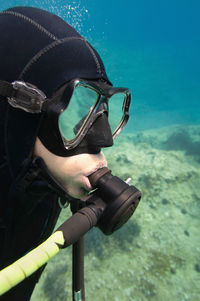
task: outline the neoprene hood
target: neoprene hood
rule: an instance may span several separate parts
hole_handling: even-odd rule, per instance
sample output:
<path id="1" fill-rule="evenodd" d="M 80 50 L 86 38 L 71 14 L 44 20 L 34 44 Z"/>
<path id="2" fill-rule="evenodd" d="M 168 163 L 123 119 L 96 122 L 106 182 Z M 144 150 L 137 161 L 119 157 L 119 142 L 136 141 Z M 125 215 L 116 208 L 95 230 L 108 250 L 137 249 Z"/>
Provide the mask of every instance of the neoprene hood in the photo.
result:
<path id="1" fill-rule="evenodd" d="M 80 78 L 92 80 L 101 80 L 110 83 L 105 71 L 103 63 L 100 57 L 94 48 L 73 28 L 59 17 L 49 12 L 37 8 L 27 7 L 14 7 L 0 13 L 0 34 L 1 38 L 0 57 L 1 64 L 0 73 L 0 79 L 10 82 L 17 80 L 28 82 L 36 86 L 44 92 L 47 97 L 51 97 L 54 92 L 67 81 L 76 78 Z M 0 116 L 0 130 L 6 145 L 1 145 L 2 152 L 6 151 L 9 161 L 11 173 L 16 176 L 24 159 L 30 156 L 38 132 L 38 128 L 40 120 L 40 114 L 30 114 L 21 110 L 17 110 L 8 105 L 7 101 L 3 101 L 3 106 L 5 106 L 6 116 Z M 3 128 L 3 123 L 5 126 L 5 131 Z"/>

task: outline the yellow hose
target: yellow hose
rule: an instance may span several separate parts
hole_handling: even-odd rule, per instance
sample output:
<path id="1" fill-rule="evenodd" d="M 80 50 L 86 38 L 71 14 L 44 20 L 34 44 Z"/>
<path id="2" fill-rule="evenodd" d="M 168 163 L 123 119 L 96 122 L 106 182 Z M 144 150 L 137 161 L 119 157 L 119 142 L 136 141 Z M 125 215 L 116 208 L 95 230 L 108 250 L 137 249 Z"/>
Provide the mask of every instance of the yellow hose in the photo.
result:
<path id="1" fill-rule="evenodd" d="M 62 231 L 57 231 L 52 234 L 49 238 L 40 245 L 15 262 L 9 266 L 0 271 L 0 296 L 2 295 L 16 285 L 32 274 L 36 271 L 50 259 L 58 253 L 60 249 L 59 244 L 61 247 L 64 243 L 64 237 Z"/>

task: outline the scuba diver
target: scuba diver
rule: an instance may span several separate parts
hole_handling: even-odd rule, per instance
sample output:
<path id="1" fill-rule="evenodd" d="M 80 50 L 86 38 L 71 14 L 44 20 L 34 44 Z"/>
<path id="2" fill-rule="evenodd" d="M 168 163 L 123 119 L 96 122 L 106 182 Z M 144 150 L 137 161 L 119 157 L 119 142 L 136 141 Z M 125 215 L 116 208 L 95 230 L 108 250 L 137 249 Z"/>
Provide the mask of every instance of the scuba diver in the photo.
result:
<path id="1" fill-rule="evenodd" d="M 89 178 L 91 174 L 100 169 L 107 166 L 107 161 L 100 149 L 113 146 L 113 140 L 121 131 L 127 122 L 130 102 L 130 91 L 126 88 L 114 88 L 108 78 L 102 61 L 96 50 L 73 28 L 59 17 L 41 9 L 30 7 L 16 7 L 0 12 L 0 34 L 1 38 L 0 55 L 1 64 L 0 73 L 0 206 L 0 269 L 3 269 L 43 242 L 52 233 L 62 207 L 68 202 L 84 198 L 92 188 Z M 42 268 L 0 297 L 1 300 L 29 300 L 43 269 Z"/>

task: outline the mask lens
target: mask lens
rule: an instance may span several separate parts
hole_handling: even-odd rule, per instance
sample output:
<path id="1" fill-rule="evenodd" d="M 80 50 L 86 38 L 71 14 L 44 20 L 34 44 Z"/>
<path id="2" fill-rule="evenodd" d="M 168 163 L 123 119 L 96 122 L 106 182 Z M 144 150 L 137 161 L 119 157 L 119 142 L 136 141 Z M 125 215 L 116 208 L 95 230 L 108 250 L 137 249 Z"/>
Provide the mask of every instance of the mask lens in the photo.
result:
<path id="1" fill-rule="evenodd" d="M 116 93 L 110 98 L 108 103 L 109 109 L 108 118 L 110 126 L 112 133 L 114 133 L 121 121 L 123 116 L 123 105 L 125 98 L 125 94 L 123 93 Z"/>
<path id="2" fill-rule="evenodd" d="M 82 128 L 88 115 L 91 111 L 98 98 L 98 93 L 94 90 L 90 88 L 81 85 L 77 85 L 75 89 L 69 103 L 68 107 L 60 114 L 59 119 L 59 128 L 62 136 L 67 140 L 73 140 L 76 136 L 76 135 Z"/>

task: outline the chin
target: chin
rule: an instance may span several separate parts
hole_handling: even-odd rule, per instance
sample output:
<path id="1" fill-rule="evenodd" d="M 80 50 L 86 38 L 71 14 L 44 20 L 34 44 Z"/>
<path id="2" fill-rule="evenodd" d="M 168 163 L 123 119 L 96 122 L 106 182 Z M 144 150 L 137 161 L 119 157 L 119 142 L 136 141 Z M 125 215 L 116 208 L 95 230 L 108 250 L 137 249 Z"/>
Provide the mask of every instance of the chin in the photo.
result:
<path id="1" fill-rule="evenodd" d="M 72 197 L 76 199 L 81 199 L 87 196 L 89 192 L 89 191 L 82 187 L 78 188 L 80 189 L 73 189 L 75 190 L 71 189 L 68 189 L 66 190 L 68 194 Z"/>

